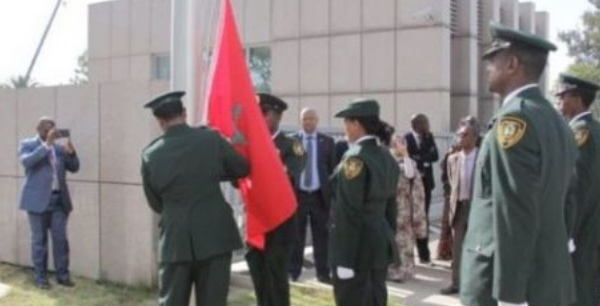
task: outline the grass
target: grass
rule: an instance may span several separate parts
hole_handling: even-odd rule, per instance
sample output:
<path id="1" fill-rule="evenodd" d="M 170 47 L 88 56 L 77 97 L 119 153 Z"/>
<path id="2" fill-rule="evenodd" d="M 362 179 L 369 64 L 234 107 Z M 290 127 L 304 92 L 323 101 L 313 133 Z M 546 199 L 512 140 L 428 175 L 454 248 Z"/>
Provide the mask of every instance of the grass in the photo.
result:
<path id="1" fill-rule="evenodd" d="M 21 306 L 153 306 L 157 304 L 156 289 L 128 287 L 107 283 L 103 283 L 83 278 L 74 278 L 76 286 L 72 288 L 68 288 L 57 285 L 51 281 L 53 285 L 51 290 L 40 290 L 33 285 L 31 269 L 0 263 L 0 282 L 9 285 L 11 288 L 7 296 L 0 298 L 0 305 Z M 291 288 L 291 306 L 334 306 L 332 290 L 320 289 L 301 284 L 293 284 Z M 256 306 L 253 290 L 234 289 L 230 291 L 228 306 Z M 401 306 L 397 303 L 390 302 L 388 306 Z"/>

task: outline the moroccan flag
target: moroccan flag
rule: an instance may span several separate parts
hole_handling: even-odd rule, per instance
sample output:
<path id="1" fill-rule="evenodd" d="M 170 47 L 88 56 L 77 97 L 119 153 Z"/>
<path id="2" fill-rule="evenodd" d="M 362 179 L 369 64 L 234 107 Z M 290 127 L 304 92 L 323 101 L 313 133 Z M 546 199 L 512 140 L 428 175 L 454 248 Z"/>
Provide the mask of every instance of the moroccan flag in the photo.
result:
<path id="1" fill-rule="evenodd" d="M 247 157 L 250 163 L 251 173 L 249 177 L 240 181 L 240 188 L 246 208 L 247 222 L 247 242 L 256 248 L 264 249 L 266 233 L 275 228 L 292 216 L 296 209 L 296 199 L 291 184 L 272 139 L 259 106 L 252 85 L 249 72 L 229 0 L 223 0 L 221 23 L 220 30 L 213 54 L 208 96 L 205 112 L 208 125 L 218 130 L 234 144 L 237 150 Z"/>

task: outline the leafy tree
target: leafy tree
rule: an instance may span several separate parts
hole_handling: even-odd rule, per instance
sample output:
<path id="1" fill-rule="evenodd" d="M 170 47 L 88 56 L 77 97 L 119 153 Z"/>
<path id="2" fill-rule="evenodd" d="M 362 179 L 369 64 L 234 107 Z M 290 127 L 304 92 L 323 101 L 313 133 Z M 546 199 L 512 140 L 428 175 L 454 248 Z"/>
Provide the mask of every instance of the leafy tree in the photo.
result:
<path id="1" fill-rule="evenodd" d="M 559 33 L 559 39 L 563 41 L 568 47 L 568 54 L 576 60 L 566 71 L 570 74 L 587 79 L 593 82 L 600 84 L 600 0 L 587 0 L 593 7 L 582 15 L 582 28 L 565 31 Z M 598 118 L 600 115 L 600 100 L 597 98 L 595 103 L 592 106 L 592 110 Z"/>
<path id="2" fill-rule="evenodd" d="M 33 87 L 37 87 L 39 84 L 35 81 L 30 78 L 26 80 L 25 76 L 19 75 L 21 76 L 16 76 L 11 78 L 4 84 L 0 87 L 8 88 L 12 88 L 15 89 Z"/>
<path id="3" fill-rule="evenodd" d="M 74 73 L 75 73 L 74 77 L 70 79 L 70 83 L 73 84 L 84 84 L 88 83 L 89 80 L 88 75 L 89 72 L 88 67 L 88 51 L 86 50 L 79 56 L 77 61 L 78 65 L 75 69 Z"/>

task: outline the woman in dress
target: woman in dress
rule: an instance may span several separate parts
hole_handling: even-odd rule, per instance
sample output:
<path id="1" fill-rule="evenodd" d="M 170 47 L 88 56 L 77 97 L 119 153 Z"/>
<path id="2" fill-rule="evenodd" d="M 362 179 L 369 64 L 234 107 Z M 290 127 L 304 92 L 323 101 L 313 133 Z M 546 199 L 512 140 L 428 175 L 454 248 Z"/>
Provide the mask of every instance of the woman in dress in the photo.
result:
<path id="1" fill-rule="evenodd" d="M 409 156 L 404 138 L 399 135 L 393 138 L 391 151 L 399 166 L 400 170 L 399 181 L 396 194 L 396 203 L 398 211 L 396 237 L 396 241 L 401 261 L 401 265 L 393 265 L 389 268 L 388 275 L 389 280 L 398 282 L 402 282 L 413 278 L 415 274 L 415 265 L 414 252 L 416 239 L 426 237 L 427 233 L 427 224 L 425 210 L 425 193 L 424 188 L 420 174 L 416 167 L 416 163 Z"/>

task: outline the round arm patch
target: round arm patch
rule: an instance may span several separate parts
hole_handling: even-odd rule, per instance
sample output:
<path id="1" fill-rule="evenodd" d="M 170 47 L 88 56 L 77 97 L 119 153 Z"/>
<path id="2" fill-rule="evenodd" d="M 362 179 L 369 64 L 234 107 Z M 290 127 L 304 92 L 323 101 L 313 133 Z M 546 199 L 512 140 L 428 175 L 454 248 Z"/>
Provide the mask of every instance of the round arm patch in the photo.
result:
<path id="1" fill-rule="evenodd" d="M 525 133 L 526 129 L 526 122 L 521 119 L 516 117 L 512 117 L 508 116 L 508 117 L 501 118 L 497 126 L 497 138 L 500 145 L 503 149 L 507 149 L 517 144 L 523 137 Z"/>

